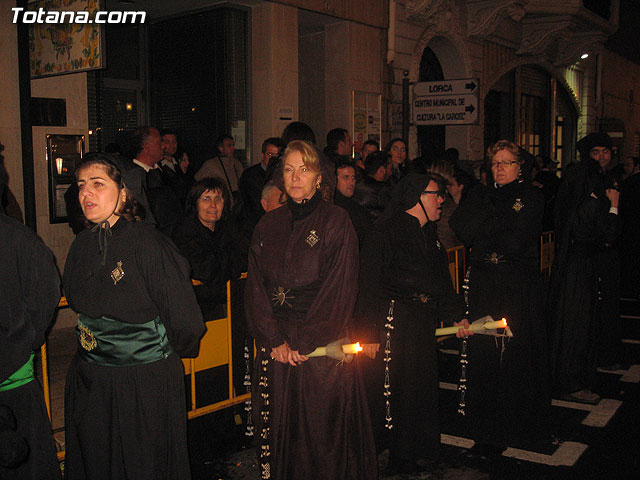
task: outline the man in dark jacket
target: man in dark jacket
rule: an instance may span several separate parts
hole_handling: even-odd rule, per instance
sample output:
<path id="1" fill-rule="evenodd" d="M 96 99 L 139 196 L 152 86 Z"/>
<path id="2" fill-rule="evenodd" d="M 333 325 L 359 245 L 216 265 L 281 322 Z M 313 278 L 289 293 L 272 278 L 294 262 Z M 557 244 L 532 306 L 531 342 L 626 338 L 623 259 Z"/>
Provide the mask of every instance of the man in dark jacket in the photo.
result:
<path id="1" fill-rule="evenodd" d="M 373 225 L 371 217 L 368 211 L 352 199 L 355 191 L 356 182 L 354 165 L 349 162 L 344 161 L 336 166 L 336 190 L 333 203 L 345 209 L 349 215 L 359 240 L 359 245 L 361 248 L 364 239 Z"/>
<path id="2" fill-rule="evenodd" d="M 384 151 L 377 151 L 368 155 L 365 164 L 365 176 L 362 181 L 356 184 L 355 192 L 353 198 L 355 202 L 367 209 L 374 220 L 378 218 L 389 201 L 391 188 L 386 182 L 390 175 L 390 156 L 388 152 Z"/>
<path id="3" fill-rule="evenodd" d="M 279 156 L 282 145 L 279 137 L 270 137 L 265 140 L 262 145 L 261 161 L 257 164 L 250 167 L 243 172 L 238 182 L 238 189 L 240 193 L 241 203 L 236 212 L 239 222 L 243 225 L 243 229 L 250 240 L 254 228 L 265 212 L 261 205 L 261 201 L 262 190 L 265 184 L 267 176 L 267 170 L 270 160 Z"/>

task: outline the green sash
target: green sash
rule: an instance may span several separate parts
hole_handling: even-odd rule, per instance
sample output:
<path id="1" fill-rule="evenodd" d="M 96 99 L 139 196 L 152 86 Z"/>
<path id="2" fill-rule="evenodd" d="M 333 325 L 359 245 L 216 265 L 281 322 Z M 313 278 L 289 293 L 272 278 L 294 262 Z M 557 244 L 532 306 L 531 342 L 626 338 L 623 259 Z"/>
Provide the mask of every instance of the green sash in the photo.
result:
<path id="1" fill-rule="evenodd" d="M 34 359 L 35 353 L 32 352 L 27 362 L 15 372 L 10 377 L 0 384 L 0 391 L 7 391 L 21 386 L 30 382 L 35 379 L 34 372 Z"/>
<path id="2" fill-rule="evenodd" d="M 107 317 L 93 318 L 79 313 L 76 331 L 79 345 L 78 355 L 88 362 L 108 366 L 129 366 L 149 363 L 167 358 L 173 351 L 169 343 L 166 330 L 159 317 L 143 324 L 134 324 L 122 322 Z"/>

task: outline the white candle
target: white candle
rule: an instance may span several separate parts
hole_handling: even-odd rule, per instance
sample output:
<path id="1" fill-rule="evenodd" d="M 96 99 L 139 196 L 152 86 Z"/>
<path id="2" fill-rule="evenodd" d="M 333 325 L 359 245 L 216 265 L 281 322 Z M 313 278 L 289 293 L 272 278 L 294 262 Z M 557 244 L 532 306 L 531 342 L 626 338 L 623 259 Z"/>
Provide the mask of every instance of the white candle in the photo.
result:
<path id="1" fill-rule="evenodd" d="M 346 344 L 342 345 L 342 350 L 344 354 L 356 354 L 362 350 L 362 348 L 358 342 L 353 344 Z M 327 356 L 327 346 L 323 347 L 318 347 L 312 352 L 306 355 L 308 357 L 314 357 Z"/>
<path id="2" fill-rule="evenodd" d="M 498 321 L 490 321 L 482 324 L 478 324 L 474 323 L 470 325 L 469 330 L 476 331 L 489 330 L 493 330 L 501 328 L 505 328 L 508 326 L 507 322 L 505 318 Z M 451 327 L 439 328 L 435 330 L 435 336 L 439 336 L 456 334 L 460 328 L 464 328 L 461 326 L 453 326 Z"/>

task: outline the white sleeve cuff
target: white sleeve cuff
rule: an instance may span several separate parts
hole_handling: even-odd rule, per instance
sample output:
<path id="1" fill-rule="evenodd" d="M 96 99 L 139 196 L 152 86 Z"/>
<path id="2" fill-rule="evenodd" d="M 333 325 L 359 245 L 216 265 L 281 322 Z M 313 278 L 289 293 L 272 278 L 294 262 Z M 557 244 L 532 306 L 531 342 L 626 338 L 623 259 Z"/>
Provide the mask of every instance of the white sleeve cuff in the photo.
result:
<path id="1" fill-rule="evenodd" d="M 616 207 L 610 207 L 609 212 L 610 213 L 617 215 L 618 215 L 618 208 Z"/>

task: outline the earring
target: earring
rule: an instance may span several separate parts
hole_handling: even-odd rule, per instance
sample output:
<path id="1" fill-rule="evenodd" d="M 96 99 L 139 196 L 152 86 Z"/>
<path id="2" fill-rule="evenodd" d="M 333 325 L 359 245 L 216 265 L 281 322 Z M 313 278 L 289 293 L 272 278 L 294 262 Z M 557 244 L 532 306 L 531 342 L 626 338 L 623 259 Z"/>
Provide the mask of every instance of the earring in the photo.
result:
<path id="1" fill-rule="evenodd" d="M 518 178 L 518 183 L 523 183 L 524 181 L 522 174 L 522 170 L 519 170 L 517 180 Z"/>
<path id="2" fill-rule="evenodd" d="M 320 189 L 320 185 L 321 185 L 319 181 L 317 184 L 316 182 L 316 189 L 318 190 Z"/>

